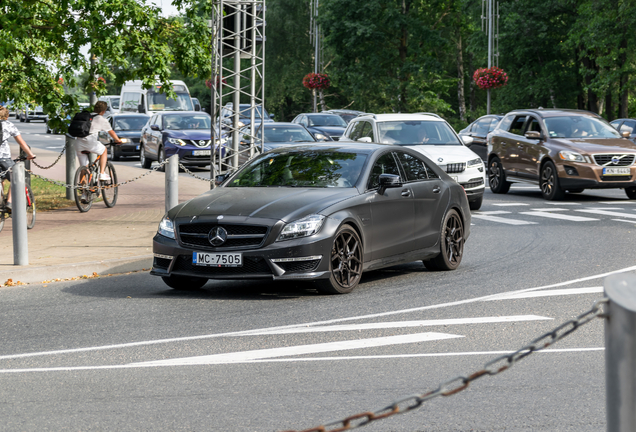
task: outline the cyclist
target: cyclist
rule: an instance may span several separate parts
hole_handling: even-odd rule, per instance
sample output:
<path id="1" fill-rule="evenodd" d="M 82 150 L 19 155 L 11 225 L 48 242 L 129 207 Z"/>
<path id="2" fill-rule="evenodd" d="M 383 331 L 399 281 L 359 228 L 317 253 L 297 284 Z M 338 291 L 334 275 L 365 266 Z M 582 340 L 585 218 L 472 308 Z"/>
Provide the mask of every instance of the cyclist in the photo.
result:
<path id="1" fill-rule="evenodd" d="M 27 160 L 33 160 L 35 156 L 25 141 L 23 140 L 19 131 L 13 123 L 8 121 L 9 112 L 7 108 L 3 106 L 0 106 L 0 173 L 4 172 L 10 168 L 15 164 L 11 158 L 11 152 L 8 141 L 9 137 L 13 137 L 27 156 Z M 11 211 L 11 189 L 8 190 L 6 209 Z M 0 178 L 1 183 L 6 179 L 10 181 L 10 172 L 8 172 Z"/>
<path id="2" fill-rule="evenodd" d="M 102 131 L 107 132 L 113 139 L 115 144 L 122 144 L 122 142 L 114 131 L 109 123 L 103 116 L 108 108 L 108 104 L 104 101 L 98 101 L 95 105 L 93 114 L 93 118 L 90 129 L 90 134 L 86 137 L 80 138 L 76 138 L 75 145 L 77 155 L 81 166 L 88 166 L 89 162 L 88 155 L 82 153 L 82 151 L 87 151 L 101 156 L 100 161 L 100 173 L 98 179 L 101 181 L 110 181 L 111 179 L 109 174 L 105 172 L 107 164 L 107 152 L 105 146 L 98 141 L 98 133 Z"/>

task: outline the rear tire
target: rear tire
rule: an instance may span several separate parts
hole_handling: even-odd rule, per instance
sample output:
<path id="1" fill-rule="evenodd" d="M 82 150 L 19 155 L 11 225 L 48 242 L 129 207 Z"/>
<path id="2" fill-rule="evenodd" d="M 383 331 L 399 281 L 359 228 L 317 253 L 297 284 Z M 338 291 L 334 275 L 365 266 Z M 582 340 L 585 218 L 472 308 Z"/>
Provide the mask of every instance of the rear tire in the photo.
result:
<path id="1" fill-rule="evenodd" d="M 202 288 L 209 280 L 206 278 L 194 277 L 174 275 L 161 277 L 162 279 L 166 285 L 167 285 L 171 288 L 178 290 L 194 290 Z"/>
<path id="2" fill-rule="evenodd" d="M 77 169 L 75 176 L 74 183 L 75 188 L 74 191 L 74 196 L 76 204 L 80 212 L 85 212 L 89 211 L 92 205 L 93 198 L 93 194 L 88 190 L 90 186 L 89 181 L 91 174 L 89 170 L 86 166 L 82 166 Z M 82 196 L 84 191 L 86 190 L 87 202 L 82 202 Z"/>
<path id="3" fill-rule="evenodd" d="M 30 229 L 34 227 L 36 219 L 36 206 L 33 193 L 29 185 L 26 186 L 27 200 L 27 228 Z"/>
<path id="4" fill-rule="evenodd" d="M 483 201 L 483 196 L 480 196 L 479 198 L 472 201 L 469 201 L 469 206 L 470 210 L 478 210 L 481 208 Z"/>
<path id="5" fill-rule="evenodd" d="M 540 187 L 544 199 L 554 201 L 558 201 L 563 199 L 565 195 L 565 191 L 560 187 L 557 170 L 553 162 L 549 161 L 542 166 L 540 177 Z"/>
<path id="6" fill-rule="evenodd" d="M 508 192 L 512 183 L 506 181 L 506 176 L 503 167 L 499 158 L 495 157 L 490 161 L 489 166 L 488 175 L 489 185 L 492 192 L 498 194 L 504 194 Z"/>
<path id="7" fill-rule="evenodd" d="M 349 225 L 343 225 L 336 233 L 331 251 L 329 260 L 330 278 L 326 280 L 317 281 L 317 288 L 320 293 L 327 294 L 343 294 L 351 292 L 359 283 L 362 274 L 363 266 L 363 252 L 362 243 L 356 231 Z"/>
<path id="8" fill-rule="evenodd" d="M 441 253 L 433 259 L 424 261 L 423 262 L 427 269 L 436 271 L 439 270 L 445 271 L 450 270 L 454 270 L 459 267 L 463 256 L 464 244 L 464 226 L 459 214 L 456 210 L 452 209 L 445 216 L 440 235 L 440 247 Z"/>
<path id="9" fill-rule="evenodd" d="M 142 168 L 146 169 L 150 169 L 152 162 L 150 159 L 148 159 L 145 153 L 145 148 L 143 144 L 140 147 L 140 161 Z"/>
<path id="10" fill-rule="evenodd" d="M 110 208 L 114 207 L 117 201 L 118 193 L 118 186 L 114 186 L 116 187 L 111 187 L 102 189 L 102 196 L 106 207 Z M 102 187 L 109 186 L 117 184 L 117 178 L 115 170 L 113 165 L 109 161 L 106 168 L 106 172 L 110 175 L 111 179 L 109 182 L 100 182 Z"/>
<path id="11" fill-rule="evenodd" d="M 625 188 L 625 192 L 628 198 L 631 199 L 636 199 L 636 187 L 628 187 L 630 188 Z"/>

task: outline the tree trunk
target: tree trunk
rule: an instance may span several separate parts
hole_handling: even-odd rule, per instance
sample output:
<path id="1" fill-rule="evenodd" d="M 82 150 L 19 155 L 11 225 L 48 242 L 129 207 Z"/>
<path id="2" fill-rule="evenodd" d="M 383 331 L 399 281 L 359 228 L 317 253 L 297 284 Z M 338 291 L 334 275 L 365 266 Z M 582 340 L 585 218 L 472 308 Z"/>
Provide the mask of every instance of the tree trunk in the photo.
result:
<path id="1" fill-rule="evenodd" d="M 464 89 L 465 84 L 464 79 L 464 66 L 463 62 L 462 41 L 461 32 L 459 32 L 457 43 L 457 60 L 458 82 L 458 107 L 460 119 L 461 121 L 466 122 L 466 107 Z"/>
<path id="2" fill-rule="evenodd" d="M 619 83 L 618 104 L 618 118 L 628 118 L 628 88 L 629 74 L 624 71 L 625 65 L 627 61 L 627 57 L 626 53 L 627 49 L 627 41 L 625 36 L 621 41 L 621 48 L 623 48 L 620 57 L 620 65 L 621 71 Z"/>
<path id="3" fill-rule="evenodd" d="M 401 33 L 399 49 L 400 67 L 399 79 L 400 83 L 400 89 L 398 111 L 401 112 L 408 112 L 408 106 L 407 87 L 409 79 L 409 73 L 405 71 L 405 66 L 407 58 L 408 40 L 408 27 L 406 23 L 406 17 L 408 16 L 411 2 L 411 0 L 402 0 L 402 7 L 403 23 L 401 27 Z"/>
<path id="4" fill-rule="evenodd" d="M 325 102 L 323 89 L 320 89 L 319 92 L 319 97 L 322 110 L 322 111 L 326 111 L 327 109 Z"/>
<path id="5" fill-rule="evenodd" d="M 607 114 L 606 117 L 607 121 L 611 121 L 614 119 L 613 116 L 613 108 L 612 91 L 612 87 L 610 86 L 607 91 L 607 92 L 605 96 L 605 109 Z"/>
<path id="6" fill-rule="evenodd" d="M 582 62 L 586 70 L 587 70 L 584 77 L 587 88 L 588 86 L 587 95 L 587 110 L 598 113 L 602 112 L 602 102 L 600 107 L 598 98 L 596 94 L 590 87 L 592 79 L 592 74 L 598 71 L 598 68 L 593 60 L 587 55 L 582 58 Z"/>

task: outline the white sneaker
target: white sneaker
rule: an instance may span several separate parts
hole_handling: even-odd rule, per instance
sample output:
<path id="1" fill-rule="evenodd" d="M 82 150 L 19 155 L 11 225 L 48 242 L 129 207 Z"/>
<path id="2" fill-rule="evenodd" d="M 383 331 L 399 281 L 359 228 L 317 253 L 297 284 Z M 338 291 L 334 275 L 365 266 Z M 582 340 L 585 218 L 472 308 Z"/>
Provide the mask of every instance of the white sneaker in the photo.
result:
<path id="1" fill-rule="evenodd" d="M 101 181 L 111 181 L 111 177 L 106 173 L 101 173 L 100 175 L 99 173 L 98 180 Z"/>

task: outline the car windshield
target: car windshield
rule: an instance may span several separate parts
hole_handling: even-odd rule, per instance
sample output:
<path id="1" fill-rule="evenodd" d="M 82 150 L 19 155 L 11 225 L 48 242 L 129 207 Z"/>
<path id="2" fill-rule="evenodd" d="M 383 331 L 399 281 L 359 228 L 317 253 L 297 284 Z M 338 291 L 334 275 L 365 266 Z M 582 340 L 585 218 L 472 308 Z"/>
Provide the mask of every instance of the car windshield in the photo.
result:
<path id="1" fill-rule="evenodd" d="M 307 116 L 308 126 L 337 126 L 346 127 L 347 124 L 340 116 L 332 114 L 326 114 L 324 115 L 315 115 Z"/>
<path id="2" fill-rule="evenodd" d="M 119 109 L 119 104 L 120 98 L 118 97 L 114 97 L 110 99 L 110 102 L 111 108 L 115 109 Z"/>
<path id="3" fill-rule="evenodd" d="M 121 118 L 116 118 L 114 124 L 114 131 L 132 131 L 141 130 L 148 121 L 148 117 L 123 117 Z"/>
<path id="4" fill-rule="evenodd" d="M 177 99 L 170 99 L 163 93 L 159 93 L 148 91 L 147 95 L 148 101 L 148 106 L 151 111 L 192 111 L 194 108 L 189 94 L 185 92 L 176 92 Z"/>
<path id="5" fill-rule="evenodd" d="M 181 115 L 177 114 L 164 115 L 164 129 L 177 130 L 182 130 L 203 129 L 210 130 L 211 126 L 210 117 L 204 114 Z"/>
<path id="6" fill-rule="evenodd" d="M 251 106 L 249 105 L 239 105 L 241 111 L 240 112 L 240 118 L 251 118 Z M 265 118 L 269 118 L 269 115 L 266 110 L 263 109 L 262 106 L 255 106 L 255 118 L 262 119 L 263 117 L 263 110 L 265 114 Z"/>
<path id="7" fill-rule="evenodd" d="M 276 143 L 289 142 L 314 142 L 316 141 L 312 135 L 305 129 L 301 127 L 285 126 L 278 126 L 274 127 L 266 127 L 264 131 L 264 142 Z M 259 131 L 259 138 L 260 136 L 260 129 Z"/>
<path id="8" fill-rule="evenodd" d="M 545 118 L 544 120 L 546 128 L 550 137 L 557 138 L 620 138 L 621 136 L 618 131 L 604 120 L 588 116 L 561 116 Z"/>
<path id="9" fill-rule="evenodd" d="M 252 160 L 226 187 L 315 187 L 319 188 L 332 187 L 353 187 L 357 182 L 367 156 L 363 154 L 316 150 L 308 150 L 304 151 L 289 151 L 264 154 Z"/>
<path id="10" fill-rule="evenodd" d="M 439 121 L 413 120 L 411 121 L 394 121 L 378 122 L 379 142 L 387 144 L 404 145 L 463 145 L 445 122 Z"/>

